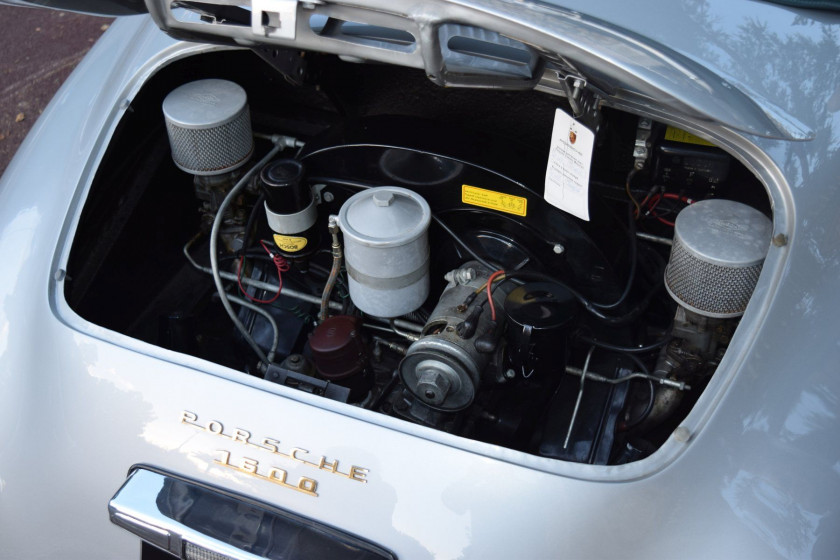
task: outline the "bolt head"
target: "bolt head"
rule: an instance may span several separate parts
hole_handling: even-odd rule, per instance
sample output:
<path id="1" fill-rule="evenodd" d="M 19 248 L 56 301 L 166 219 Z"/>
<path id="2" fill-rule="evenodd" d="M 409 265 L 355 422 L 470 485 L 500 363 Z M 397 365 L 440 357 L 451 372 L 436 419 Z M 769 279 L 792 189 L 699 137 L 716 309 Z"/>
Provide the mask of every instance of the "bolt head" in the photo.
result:
<path id="1" fill-rule="evenodd" d="M 673 433 L 673 437 L 677 442 L 684 443 L 688 442 L 691 436 L 691 433 L 689 429 L 683 426 L 679 426 Z"/>
<path id="2" fill-rule="evenodd" d="M 389 191 L 379 191 L 373 194 L 373 201 L 376 206 L 385 207 L 389 206 L 394 200 L 394 194 Z"/>
<path id="3" fill-rule="evenodd" d="M 420 372 L 415 390 L 419 396 L 429 404 L 435 405 L 439 405 L 444 402 L 451 387 L 451 383 L 447 377 L 433 368 L 429 368 Z"/>

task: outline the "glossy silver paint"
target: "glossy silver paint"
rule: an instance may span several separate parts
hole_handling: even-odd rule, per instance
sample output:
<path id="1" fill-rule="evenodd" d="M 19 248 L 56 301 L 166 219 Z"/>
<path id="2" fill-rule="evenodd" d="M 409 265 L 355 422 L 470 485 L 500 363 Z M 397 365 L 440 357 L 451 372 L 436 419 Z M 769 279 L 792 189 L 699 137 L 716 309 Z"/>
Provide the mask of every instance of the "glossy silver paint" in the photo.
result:
<path id="1" fill-rule="evenodd" d="M 688 128 L 730 150 L 765 182 L 774 207 L 774 244 L 769 253 L 753 299 L 719 370 L 676 436 L 648 459 L 621 467 L 599 467 L 561 463 L 450 436 L 288 390 L 203 361 L 163 350 L 87 323 L 72 312 L 62 298 L 63 268 L 86 193 L 112 131 L 145 78 L 168 61 L 219 47 L 173 42 L 143 16 L 118 20 L 66 83 L 31 133 L 0 183 L 0 522 L 0 558 L 138 558 L 139 540 L 108 521 L 107 504 L 133 465 L 143 463 L 271 503 L 376 542 L 402 558 L 713 557 L 762 558 L 836 557 L 840 551 L 840 319 L 840 234 L 838 177 L 840 173 L 840 27 L 837 18 L 748 2 L 697 2 L 633 11 L 609 4 L 555 12 L 548 5 L 498 2 L 472 7 L 452 3 L 446 14 L 461 17 L 481 12 L 504 33 L 532 25 L 562 38 L 546 44 L 580 53 L 665 103 L 616 98 L 615 105 Z M 369 469 L 366 484 L 286 461 L 290 475 L 318 477 L 317 499 L 214 464 L 216 449 L 240 450 L 220 437 L 179 422 L 185 409 L 231 429 L 240 428 L 307 450 L 307 457 L 325 456 Z M 761 110 L 742 112 L 709 76 L 726 71 Z M 801 142 L 744 135 L 721 123 L 770 134 L 772 127 L 756 128 L 770 114 L 784 119 L 774 131 L 810 139 Z M 675 79 L 675 60 L 691 60 L 693 71 Z M 242 451 L 263 462 L 279 461 L 263 451 Z M 616 35 L 623 25 L 633 34 Z"/>

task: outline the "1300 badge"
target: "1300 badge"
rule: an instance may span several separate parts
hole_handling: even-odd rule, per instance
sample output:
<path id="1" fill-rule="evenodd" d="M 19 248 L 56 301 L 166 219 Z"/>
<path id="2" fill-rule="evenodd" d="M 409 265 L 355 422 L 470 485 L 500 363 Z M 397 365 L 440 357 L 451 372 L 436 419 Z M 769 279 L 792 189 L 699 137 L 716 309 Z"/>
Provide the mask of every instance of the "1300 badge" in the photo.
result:
<path id="1" fill-rule="evenodd" d="M 331 459 L 323 455 L 314 455 L 304 448 L 286 445 L 277 438 L 254 435 L 251 431 L 238 427 L 228 428 L 220 421 L 215 419 L 203 420 L 196 413 L 184 410 L 180 416 L 180 423 L 188 425 L 203 432 L 224 438 L 229 441 L 238 443 L 244 446 L 259 449 L 281 457 L 297 464 L 302 464 L 336 476 L 367 484 L 369 469 L 354 465 L 341 469 L 338 459 Z M 279 485 L 317 498 L 318 482 L 311 478 L 302 476 L 296 481 L 290 481 L 286 469 L 271 465 L 262 464 L 259 460 L 247 457 L 236 457 L 229 450 L 219 449 L 214 463 Z"/>

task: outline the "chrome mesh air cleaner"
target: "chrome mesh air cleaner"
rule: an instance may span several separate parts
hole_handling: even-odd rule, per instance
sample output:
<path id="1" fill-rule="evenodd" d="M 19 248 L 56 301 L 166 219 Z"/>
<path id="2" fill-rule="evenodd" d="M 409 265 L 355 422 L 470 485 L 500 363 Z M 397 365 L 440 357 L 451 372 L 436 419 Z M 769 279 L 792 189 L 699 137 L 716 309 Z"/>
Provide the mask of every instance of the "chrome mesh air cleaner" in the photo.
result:
<path id="1" fill-rule="evenodd" d="M 231 81 L 216 79 L 204 79 L 184 84 L 168 94 L 162 104 L 174 162 L 180 169 L 196 175 L 217 175 L 231 171 L 243 165 L 249 158 L 253 150 L 253 142 L 246 91 Z"/>
<path id="2" fill-rule="evenodd" d="M 756 209 L 739 202 L 715 199 L 698 202 L 682 210 L 676 219 L 673 247 L 665 274 L 665 285 L 670 295 L 682 306 L 703 316 L 721 318 L 740 316 L 744 311 L 757 282 L 771 239 L 772 225 L 769 219 Z"/>

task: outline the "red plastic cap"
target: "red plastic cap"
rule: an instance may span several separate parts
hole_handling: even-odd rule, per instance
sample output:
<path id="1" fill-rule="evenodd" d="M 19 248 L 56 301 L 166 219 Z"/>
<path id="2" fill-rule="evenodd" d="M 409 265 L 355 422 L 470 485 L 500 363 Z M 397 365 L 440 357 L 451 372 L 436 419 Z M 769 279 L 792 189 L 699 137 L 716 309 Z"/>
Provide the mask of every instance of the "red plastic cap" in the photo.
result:
<path id="1" fill-rule="evenodd" d="M 340 380 L 362 372 L 366 361 L 366 348 L 361 336 L 361 321 L 359 317 L 342 315 L 325 319 L 313 332 L 309 340 L 313 358 L 318 372 L 322 377 L 332 380 Z"/>

